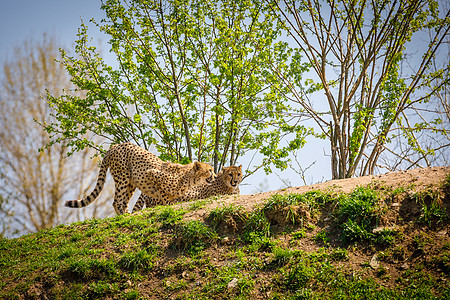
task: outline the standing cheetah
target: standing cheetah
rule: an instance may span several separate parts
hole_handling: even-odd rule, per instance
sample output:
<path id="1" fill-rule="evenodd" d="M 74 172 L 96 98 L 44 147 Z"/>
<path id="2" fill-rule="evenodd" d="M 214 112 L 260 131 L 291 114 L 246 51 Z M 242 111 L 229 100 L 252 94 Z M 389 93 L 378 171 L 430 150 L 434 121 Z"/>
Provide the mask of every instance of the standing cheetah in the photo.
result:
<path id="1" fill-rule="evenodd" d="M 117 214 L 122 214 L 126 212 L 129 201 L 136 188 L 140 189 L 144 193 L 162 201 L 170 201 L 180 196 L 189 188 L 206 181 L 206 184 L 210 184 L 215 177 L 213 168 L 208 164 L 197 161 L 187 165 L 184 165 L 163 161 L 155 155 L 144 149 L 131 143 L 125 143 L 112 146 L 105 155 L 101 165 L 96 186 L 92 193 L 83 199 L 67 201 L 64 206 L 78 208 L 86 206 L 95 200 L 98 196 L 103 188 L 108 168 L 109 168 L 115 183 L 115 193 L 113 206 Z"/>
<path id="2" fill-rule="evenodd" d="M 143 193 L 140 196 L 133 209 L 134 212 L 141 210 L 145 203 L 146 208 L 158 205 L 164 205 L 196 199 L 204 199 L 212 196 L 221 195 L 226 195 L 239 194 L 239 184 L 242 180 L 242 165 L 238 167 L 235 166 L 225 167 L 218 173 L 216 178 L 209 184 L 201 184 L 191 187 L 181 196 L 175 199 L 171 202 L 163 201 L 160 199 L 148 196 Z"/>

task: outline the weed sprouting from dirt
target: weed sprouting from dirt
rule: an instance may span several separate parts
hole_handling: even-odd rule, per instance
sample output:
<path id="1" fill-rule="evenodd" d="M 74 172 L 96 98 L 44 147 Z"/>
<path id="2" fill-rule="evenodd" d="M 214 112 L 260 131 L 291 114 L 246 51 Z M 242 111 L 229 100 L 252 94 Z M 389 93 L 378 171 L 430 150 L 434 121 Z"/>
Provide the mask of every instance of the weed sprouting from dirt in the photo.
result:
<path id="1" fill-rule="evenodd" d="M 443 204 L 444 197 L 441 197 L 441 194 L 437 190 L 427 189 L 427 190 L 416 193 L 411 196 L 411 199 L 417 203 L 420 207 L 420 215 L 417 222 L 421 223 L 429 227 L 439 227 L 447 223 L 449 219 L 446 209 Z"/>
<path id="2" fill-rule="evenodd" d="M 317 220 L 320 208 L 332 202 L 332 198 L 331 193 L 327 193 L 319 191 L 314 191 L 301 194 L 275 195 L 268 199 L 261 209 L 264 214 L 271 224 L 278 224 L 283 226 L 290 225 L 299 225 L 301 228 L 311 221 Z"/>
<path id="3" fill-rule="evenodd" d="M 231 204 L 226 206 L 218 207 L 211 211 L 207 217 L 206 220 L 215 230 L 224 232 L 228 231 L 234 233 L 240 231 L 244 228 L 244 224 L 248 221 L 249 217 L 248 213 L 241 207 Z"/>
<path id="4" fill-rule="evenodd" d="M 373 241 L 381 243 L 390 244 L 393 242 L 396 232 L 389 229 L 385 229 L 377 231 L 374 230 L 380 222 L 380 218 L 387 209 L 383 205 L 382 196 L 379 192 L 367 187 L 357 187 L 353 192 L 347 195 L 341 195 L 339 198 L 337 208 L 334 213 L 336 218 L 336 225 L 342 230 L 341 239 L 344 242 L 349 243 L 361 241 Z"/>
<path id="5" fill-rule="evenodd" d="M 245 211 L 242 207 L 238 207 L 231 205 L 217 208 L 210 212 L 206 219 L 207 222 L 217 231 L 222 234 L 230 233 L 232 234 L 239 233 L 243 242 L 246 243 L 264 243 L 264 241 L 270 234 L 270 224 L 269 222 L 261 210 L 257 209 L 250 213 Z"/>
<path id="6" fill-rule="evenodd" d="M 199 221 L 189 221 L 187 222 L 181 222 L 176 225 L 174 231 L 174 236 L 172 242 L 172 247 L 178 250 L 185 251 L 191 254 L 194 254 L 200 252 L 213 243 L 218 239 L 217 233 L 203 223 Z"/>
<path id="7" fill-rule="evenodd" d="M 155 259 L 155 256 L 143 249 L 142 250 L 134 249 L 132 251 L 128 251 L 123 254 L 119 259 L 119 266 L 131 270 L 151 270 L 153 266 L 153 263 Z"/>

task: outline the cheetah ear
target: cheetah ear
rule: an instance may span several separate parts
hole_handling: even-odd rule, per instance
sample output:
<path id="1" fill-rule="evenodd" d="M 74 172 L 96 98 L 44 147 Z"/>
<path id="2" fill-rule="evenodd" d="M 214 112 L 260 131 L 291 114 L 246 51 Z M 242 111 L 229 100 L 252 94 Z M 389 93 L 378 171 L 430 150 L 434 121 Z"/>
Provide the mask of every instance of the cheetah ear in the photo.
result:
<path id="1" fill-rule="evenodd" d="M 194 170 L 196 171 L 200 170 L 201 167 L 200 162 L 196 161 L 194 163 Z"/>
<path id="2" fill-rule="evenodd" d="M 242 170 L 242 163 L 238 168 L 241 170 Z"/>

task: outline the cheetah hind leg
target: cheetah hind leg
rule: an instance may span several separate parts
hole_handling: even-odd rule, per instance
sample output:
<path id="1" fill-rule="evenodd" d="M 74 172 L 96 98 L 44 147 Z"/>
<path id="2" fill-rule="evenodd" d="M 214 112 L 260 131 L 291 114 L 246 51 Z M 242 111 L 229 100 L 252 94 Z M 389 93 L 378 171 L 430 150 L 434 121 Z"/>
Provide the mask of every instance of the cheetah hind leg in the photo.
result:
<path id="1" fill-rule="evenodd" d="M 113 204 L 113 206 L 115 210 L 117 215 L 120 215 L 128 212 L 128 204 L 135 190 L 135 187 L 129 184 L 128 185 L 122 184 L 116 185 L 115 194 Z"/>
<path id="2" fill-rule="evenodd" d="M 146 202 L 146 198 L 149 196 L 147 196 L 143 193 L 142 192 L 138 199 L 133 208 L 132 213 L 143 209 Z"/>

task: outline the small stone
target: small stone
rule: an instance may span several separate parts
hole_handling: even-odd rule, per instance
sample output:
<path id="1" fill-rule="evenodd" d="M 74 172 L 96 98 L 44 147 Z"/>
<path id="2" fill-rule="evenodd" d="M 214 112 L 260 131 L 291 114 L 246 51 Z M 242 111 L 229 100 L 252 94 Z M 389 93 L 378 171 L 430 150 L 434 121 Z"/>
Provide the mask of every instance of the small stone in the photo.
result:
<path id="1" fill-rule="evenodd" d="M 372 230 L 373 233 L 376 233 L 381 232 L 385 230 L 396 231 L 397 229 L 397 227 L 395 226 L 387 226 L 385 227 L 377 227 Z"/>
<path id="2" fill-rule="evenodd" d="M 132 285 L 132 283 L 129 279 L 128 281 L 127 279 L 126 284 L 131 287 Z"/>
<path id="3" fill-rule="evenodd" d="M 404 270 L 410 269 L 409 268 L 409 264 L 407 263 L 405 263 L 401 265 L 403 266 L 399 267 Z"/>
<path id="4" fill-rule="evenodd" d="M 393 203 L 392 202 L 391 207 L 399 207 L 400 205 L 400 203 Z"/>
<path id="5" fill-rule="evenodd" d="M 228 244 L 229 242 L 229 237 L 223 237 L 225 238 L 221 239 L 221 243 L 224 244 Z"/>
<path id="6" fill-rule="evenodd" d="M 188 275 L 187 271 L 183 271 L 182 273 L 182 277 L 185 278 L 189 277 L 188 276 Z"/>
<path id="7" fill-rule="evenodd" d="M 233 278 L 228 284 L 227 287 L 230 289 L 232 289 L 237 286 L 238 280 L 237 278 Z"/>
<path id="8" fill-rule="evenodd" d="M 369 264 L 374 270 L 378 269 L 379 265 L 379 262 L 377 254 L 375 254 L 371 259 L 369 263 Z"/>
<path id="9" fill-rule="evenodd" d="M 224 265 L 228 267 L 232 266 L 233 265 L 239 261 L 238 259 L 232 259 L 224 261 Z"/>
<path id="10" fill-rule="evenodd" d="M 447 230 L 443 229 L 445 230 L 442 230 L 436 233 L 437 236 L 440 237 L 445 237 L 447 234 Z"/>

